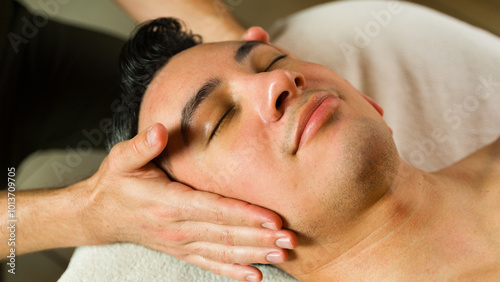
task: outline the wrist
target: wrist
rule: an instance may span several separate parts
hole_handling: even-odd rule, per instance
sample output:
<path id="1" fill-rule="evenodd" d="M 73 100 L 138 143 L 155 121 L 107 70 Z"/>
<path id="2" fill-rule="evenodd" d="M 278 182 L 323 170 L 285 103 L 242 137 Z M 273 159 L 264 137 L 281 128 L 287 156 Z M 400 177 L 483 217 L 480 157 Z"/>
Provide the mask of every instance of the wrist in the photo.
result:
<path id="1" fill-rule="evenodd" d="M 79 231 L 80 245 L 103 245 L 109 243 L 113 243 L 107 239 L 102 232 L 106 229 L 99 225 L 104 221 L 100 216 L 100 211 L 104 210 L 106 207 L 98 205 L 96 199 L 101 192 L 98 190 L 100 186 L 99 183 L 99 174 L 97 173 L 87 179 L 69 187 L 72 195 L 71 197 L 72 205 L 74 206 L 73 213 L 76 220 L 76 225 Z"/>
<path id="2" fill-rule="evenodd" d="M 92 213 L 93 209 L 91 203 L 92 193 L 94 185 L 94 175 L 92 177 L 67 187 L 65 192 L 68 205 L 68 217 L 73 219 L 73 223 L 71 224 L 73 228 L 72 232 L 75 239 L 74 244 L 75 246 L 88 245 L 100 245 L 99 241 L 96 236 L 97 232 L 94 226 L 96 221 L 98 221 Z"/>
<path id="3" fill-rule="evenodd" d="M 240 40 L 244 32 L 244 29 L 235 18 L 223 2 L 219 0 L 168 0 L 170 1 L 158 0 L 145 1 L 139 0 L 115 0 L 129 15 L 139 23 L 161 17 L 175 17 L 180 19 L 187 24 L 188 28 L 193 31 L 193 33 L 202 35 L 205 42 L 211 42 L 233 40 Z"/>
<path id="4" fill-rule="evenodd" d="M 242 37 L 245 31 L 244 27 L 239 23 L 229 11 L 226 12 L 220 11 L 218 13 L 206 14 L 200 13 L 197 21 L 191 20 L 185 21 L 189 29 L 191 29 L 193 33 L 202 35 L 204 43 L 212 42 L 227 41 L 237 41 L 242 40 Z"/>

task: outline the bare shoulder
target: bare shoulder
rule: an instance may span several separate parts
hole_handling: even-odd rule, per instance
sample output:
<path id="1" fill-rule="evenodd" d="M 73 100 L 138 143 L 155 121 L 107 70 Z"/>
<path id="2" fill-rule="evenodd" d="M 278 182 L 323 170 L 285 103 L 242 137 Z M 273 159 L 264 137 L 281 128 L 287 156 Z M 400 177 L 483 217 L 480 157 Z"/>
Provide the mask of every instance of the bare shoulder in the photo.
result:
<path id="1" fill-rule="evenodd" d="M 485 185 L 480 186 L 489 186 L 490 182 L 496 182 L 496 184 L 499 184 L 500 178 L 500 137 L 493 142 L 470 155 L 458 163 L 461 166 L 465 168 L 472 173 L 473 173 L 476 178 Z"/>
<path id="2" fill-rule="evenodd" d="M 499 138 L 487 147 L 488 151 L 487 152 L 485 163 L 490 166 L 487 171 L 488 175 L 487 176 L 489 180 L 492 189 L 500 190 L 500 138 Z"/>
<path id="3" fill-rule="evenodd" d="M 476 189 L 491 188 L 495 188 L 500 191 L 500 137 L 493 142 L 485 146 L 461 160 L 451 166 L 441 170 L 450 176 L 450 177 L 463 180 L 470 183 L 474 183 L 473 185 Z"/>
<path id="4" fill-rule="evenodd" d="M 500 160 L 500 136 L 498 139 L 488 146 L 491 146 L 491 153 L 493 158 L 496 158 L 497 162 Z"/>
<path id="5" fill-rule="evenodd" d="M 473 163 L 481 168 L 477 176 L 477 184 L 476 186 L 486 207 L 490 208 L 493 214 L 496 214 L 495 218 L 500 229 L 500 138 L 494 142 L 477 152 L 477 155 Z"/>
<path id="6" fill-rule="evenodd" d="M 490 220 L 495 227 L 496 225 L 500 233 L 500 137 L 498 139 L 448 168 L 447 169 L 448 175 L 463 184 L 473 194 L 470 194 L 477 202 L 479 209 L 483 210 L 486 219 Z M 472 198 L 467 199 L 472 200 Z"/>
<path id="7" fill-rule="evenodd" d="M 478 196 L 478 205 L 482 215 L 478 220 L 481 221 L 486 232 L 484 234 L 490 243 L 489 247 L 492 251 L 489 263 L 482 268 L 459 280 L 464 281 L 472 280 L 477 281 L 500 281 L 500 137 L 496 141 L 485 147 L 483 152 L 479 151 L 478 159 L 483 162 L 482 172 L 479 175 L 477 188 Z"/>
<path id="8" fill-rule="evenodd" d="M 478 182 L 481 183 L 479 203 L 482 208 L 483 212 L 485 226 L 488 230 L 491 242 L 496 242 L 496 244 L 492 246 L 492 249 L 496 247 L 497 263 L 495 268 L 488 269 L 484 269 L 485 277 L 500 278 L 500 138 L 486 147 L 486 155 L 484 155 L 485 168 L 482 181 Z"/>

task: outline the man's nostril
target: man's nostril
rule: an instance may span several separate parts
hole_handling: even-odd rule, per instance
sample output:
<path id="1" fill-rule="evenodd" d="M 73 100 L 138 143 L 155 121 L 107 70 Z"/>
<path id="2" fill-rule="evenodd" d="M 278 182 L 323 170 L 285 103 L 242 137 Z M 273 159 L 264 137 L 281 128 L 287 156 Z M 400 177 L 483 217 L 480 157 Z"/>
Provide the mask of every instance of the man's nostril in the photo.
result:
<path id="1" fill-rule="evenodd" d="M 285 92 L 282 92 L 276 101 L 275 107 L 276 109 L 280 109 L 280 108 L 284 101 L 287 97 L 289 94 L 289 92 L 287 91 L 283 91 Z"/>
<path id="2" fill-rule="evenodd" d="M 300 77 L 296 77 L 294 81 L 296 86 L 299 87 L 299 86 L 303 86 L 303 82 L 301 78 Z"/>

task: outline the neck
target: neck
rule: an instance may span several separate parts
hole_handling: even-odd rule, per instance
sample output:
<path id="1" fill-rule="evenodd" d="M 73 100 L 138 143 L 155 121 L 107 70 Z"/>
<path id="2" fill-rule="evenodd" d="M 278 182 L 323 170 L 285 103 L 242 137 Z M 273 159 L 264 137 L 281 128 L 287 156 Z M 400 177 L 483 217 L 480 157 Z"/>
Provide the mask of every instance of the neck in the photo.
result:
<path id="1" fill-rule="evenodd" d="M 440 280 L 477 278 L 490 281 L 500 278 L 500 205 L 500 192 L 498 181 L 500 174 L 500 139 L 452 166 L 435 173 L 429 173 L 413 168 L 400 160 L 397 174 L 387 177 L 389 185 L 378 199 L 348 225 L 340 225 L 336 222 L 324 222 L 335 227 L 315 238 L 300 239 L 299 246 L 282 268 L 302 281 L 363 280 L 423 280 L 436 279 Z"/>
<path id="2" fill-rule="evenodd" d="M 336 228 L 318 238 L 299 238 L 300 244 L 288 263 L 282 266 L 283 269 L 302 281 L 316 281 L 347 278 L 351 279 L 355 277 L 354 273 L 369 273 L 373 270 L 381 267 L 377 262 L 389 263 L 389 261 L 396 259 L 401 260 L 400 248 L 405 246 L 415 239 L 413 235 L 425 228 L 430 222 L 432 212 L 439 206 L 439 196 L 433 188 L 438 180 L 435 176 L 412 167 L 400 160 L 397 174 L 392 176 L 385 193 L 375 202 L 349 224 L 341 226 L 337 223 L 330 223 Z"/>

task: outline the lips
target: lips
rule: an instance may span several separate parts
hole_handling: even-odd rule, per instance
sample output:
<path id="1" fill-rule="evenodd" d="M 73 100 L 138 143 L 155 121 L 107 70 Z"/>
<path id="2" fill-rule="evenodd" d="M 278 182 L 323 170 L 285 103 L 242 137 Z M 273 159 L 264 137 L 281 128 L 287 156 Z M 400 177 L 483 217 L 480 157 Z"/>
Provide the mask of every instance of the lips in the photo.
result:
<path id="1" fill-rule="evenodd" d="M 303 110 L 300 112 L 295 133 L 295 148 L 294 152 L 296 153 L 300 147 L 307 143 L 335 111 L 341 103 L 340 99 L 335 95 L 329 92 L 321 92 L 316 94 L 303 106 Z"/>

